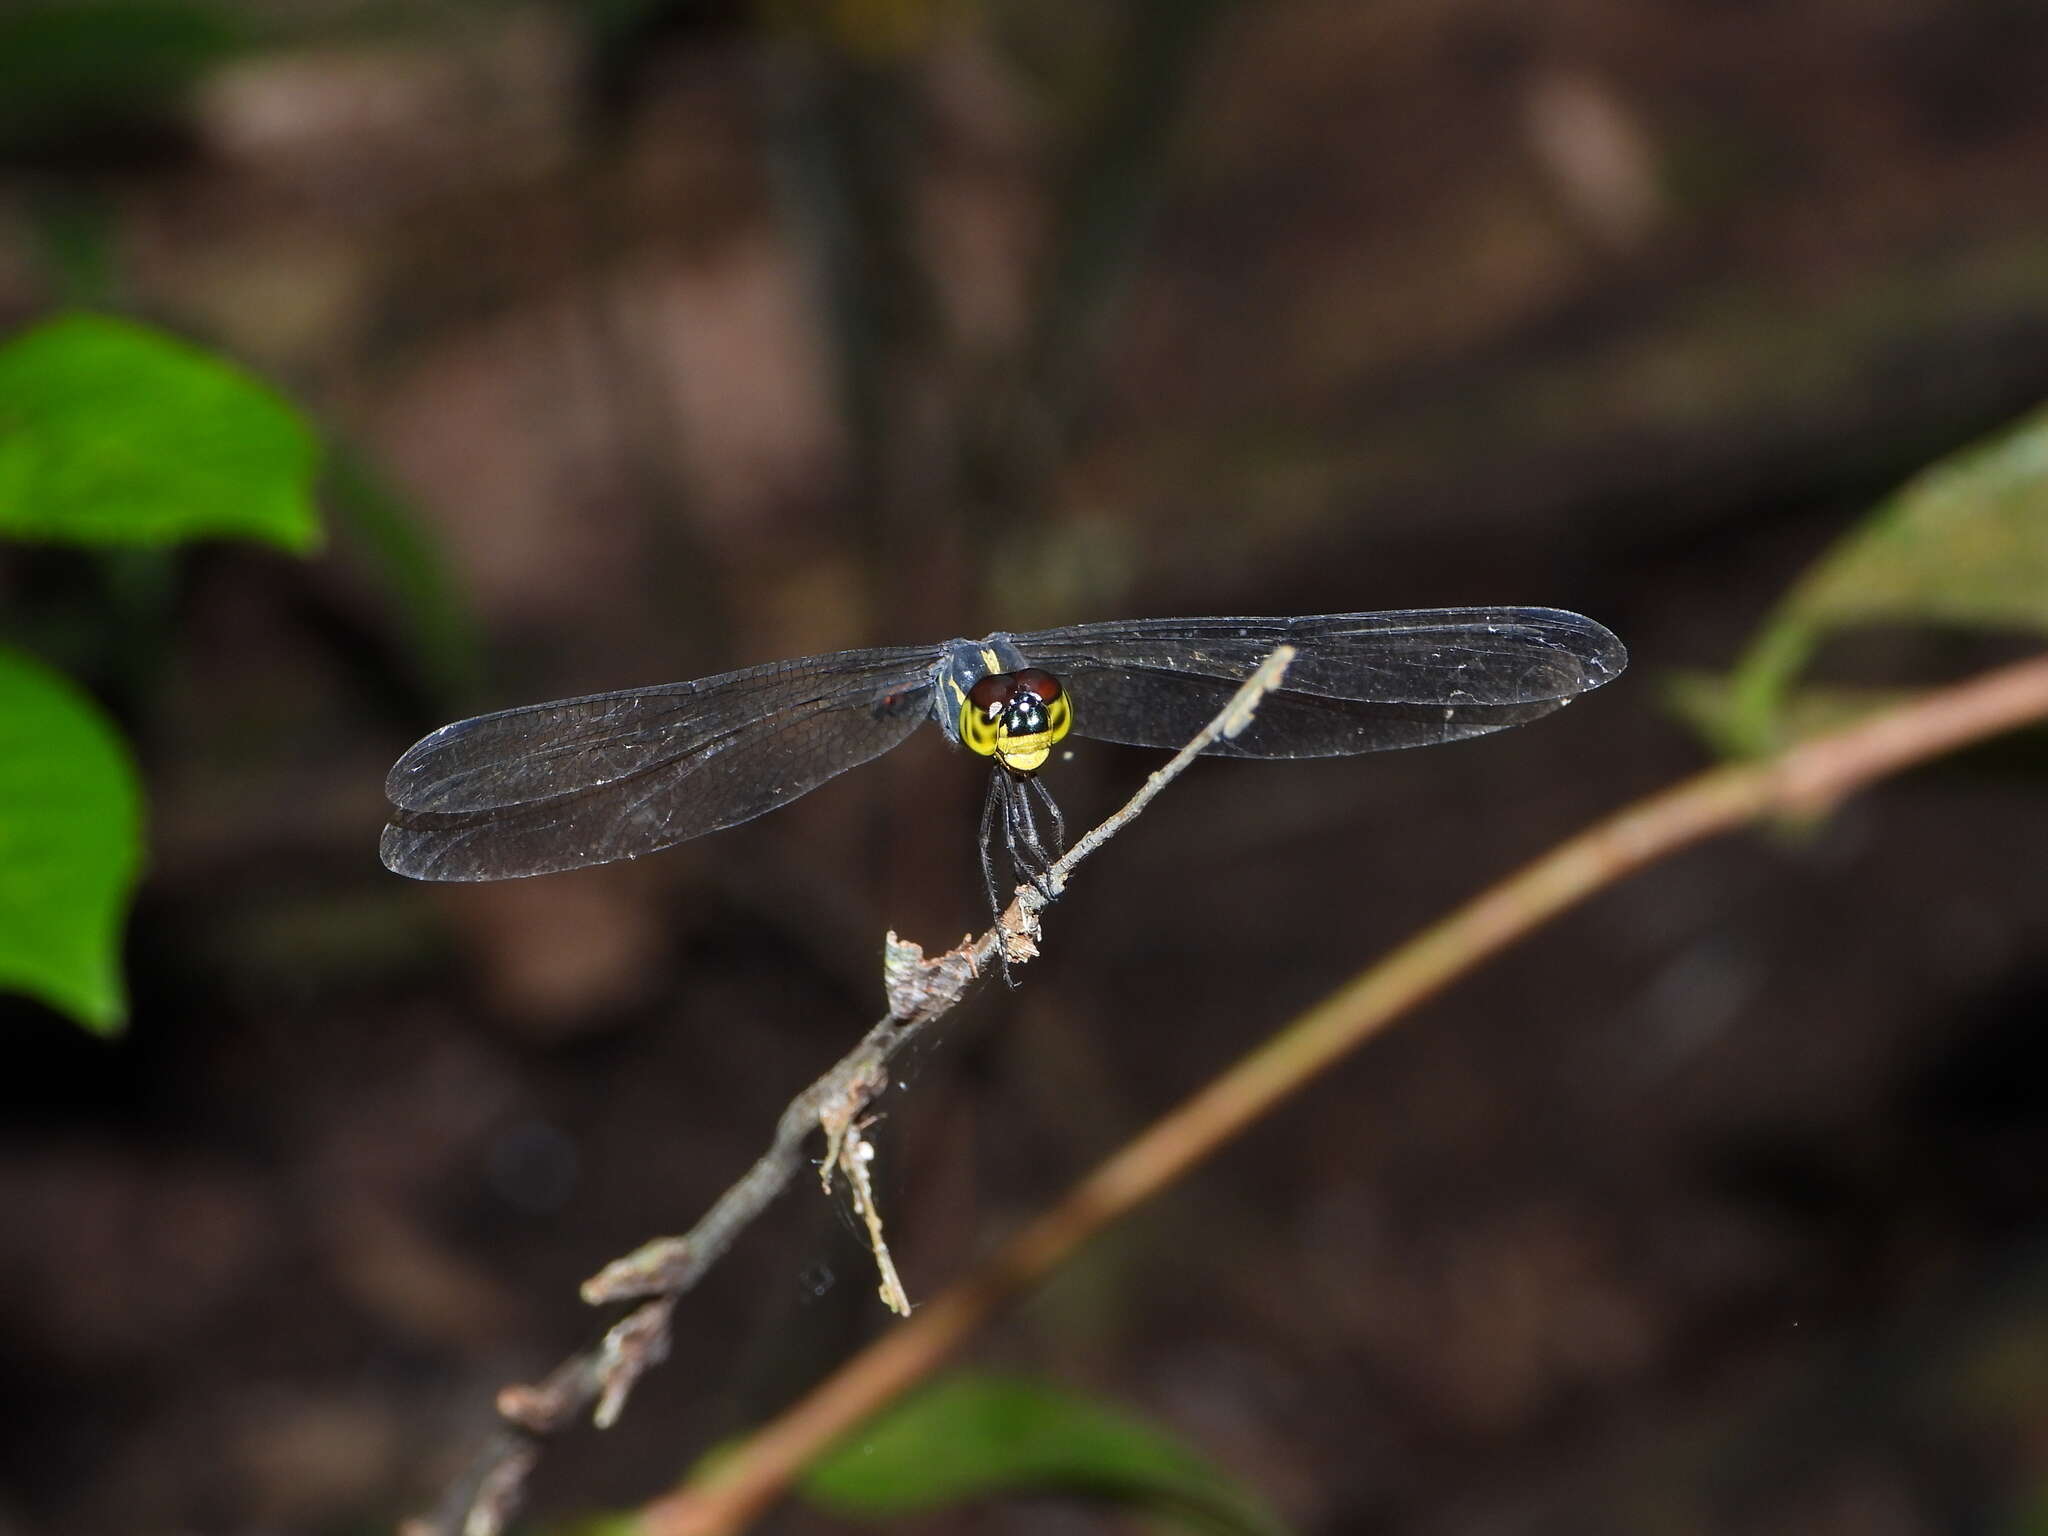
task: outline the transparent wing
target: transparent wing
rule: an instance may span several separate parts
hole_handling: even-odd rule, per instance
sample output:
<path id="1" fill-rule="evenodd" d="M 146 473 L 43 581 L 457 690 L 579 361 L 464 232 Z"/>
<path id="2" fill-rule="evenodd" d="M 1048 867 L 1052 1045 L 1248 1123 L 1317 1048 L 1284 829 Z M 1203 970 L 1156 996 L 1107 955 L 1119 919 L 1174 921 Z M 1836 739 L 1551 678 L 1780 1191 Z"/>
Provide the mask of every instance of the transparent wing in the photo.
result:
<path id="1" fill-rule="evenodd" d="M 539 874 L 635 857 L 763 814 L 897 745 L 929 716 L 936 650 L 926 646 L 852 651 L 781 662 L 689 682 L 529 706 L 461 721 L 438 730 L 409 749 L 392 768 L 385 788 L 396 809 L 381 841 L 381 859 L 393 871 L 419 879 L 473 881 Z"/>
<path id="2" fill-rule="evenodd" d="M 1210 754 L 1258 758 L 1297 758 L 1352 754 L 1464 739 L 1533 720 L 1619 675 L 1628 662 L 1624 646 L 1609 630 L 1582 615 L 1547 608 L 1471 608 L 1280 618 L 1165 619 L 1077 626 L 1009 637 L 1028 660 L 1065 678 L 1072 699 L 1075 735 L 1139 746 L 1178 747 L 1198 732 L 1273 648 L 1284 641 L 1299 649 L 1282 690 L 1266 698 L 1245 734 L 1210 747 Z"/>

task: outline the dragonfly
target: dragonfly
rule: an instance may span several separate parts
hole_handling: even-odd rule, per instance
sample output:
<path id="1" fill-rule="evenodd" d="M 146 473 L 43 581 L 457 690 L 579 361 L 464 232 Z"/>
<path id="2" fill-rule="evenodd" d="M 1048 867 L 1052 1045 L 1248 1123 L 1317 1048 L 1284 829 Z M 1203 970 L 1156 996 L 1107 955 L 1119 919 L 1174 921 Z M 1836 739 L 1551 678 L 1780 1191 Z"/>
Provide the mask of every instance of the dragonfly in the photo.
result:
<path id="1" fill-rule="evenodd" d="M 992 761 L 980 827 L 982 867 L 992 906 L 1000 912 L 995 850 L 999 838 L 1014 873 L 1042 890 L 1065 836 L 1062 816 L 1039 773 L 1067 737 L 1174 750 L 1193 739 L 1279 644 L 1298 651 L 1278 689 L 1261 700 L 1249 728 L 1205 747 L 1208 756 L 1300 760 L 1453 742 L 1533 721 L 1621 674 L 1628 656 L 1620 640 L 1595 620 L 1545 607 L 1477 607 L 1278 618 L 1228 617 L 1111 621 L 923 645 L 857 649 L 770 663 L 696 680 L 531 705 L 458 721 L 427 735 L 397 759 L 385 786 L 394 808 L 381 840 L 381 861 L 398 874 L 429 881 L 482 881 L 531 876 L 639 857 L 763 815 L 901 744 L 923 724 L 935 724 L 949 742 Z"/>

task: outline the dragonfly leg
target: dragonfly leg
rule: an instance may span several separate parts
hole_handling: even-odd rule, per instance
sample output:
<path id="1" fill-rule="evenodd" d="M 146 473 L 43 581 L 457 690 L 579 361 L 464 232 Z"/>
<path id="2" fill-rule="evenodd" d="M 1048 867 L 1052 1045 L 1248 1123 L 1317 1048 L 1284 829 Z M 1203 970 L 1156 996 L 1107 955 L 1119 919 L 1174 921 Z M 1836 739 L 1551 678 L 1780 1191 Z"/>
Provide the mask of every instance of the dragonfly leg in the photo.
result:
<path id="1" fill-rule="evenodd" d="M 1002 817 L 1004 841 L 1014 870 L 1017 856 L 1013 833 L 1014 811 L 1009 774 L 999 768 L 992 771 L 988 790 L 985 797 L 980 830 L 980 854 L 984 881 L 993 921 L 999 926 L 1005 905 L 997 875 L 994 845 L 997 817 Z M 1012 970 L 1007 946 L 998 946 L 998 953 L 1005 983 L 1013 989 L 1019 984 Z"/>
<path id="2" fill-rule="evenodd" d="M 1020 879 L 1028 881 L 1042 898 L 1050 901 L 1055 895 L 1050 882 L 1051 860 L 1039 831 L 1034 803 L 1026 788 L 1014 782 L 1006 786 L 1006 811 L 1009 848 L 1013 864 Z"/>
<path id="3" fill-rule="evenodd" d="M 1040 806 L 1048 814 L 1056 846 L 1064 848 L 1064 820 L 1049 792 L 1034 779 L 1022 780 L 1000 768 L 992 771 L 980 823 L 980 853 L 983 876 L 992 914 L 1000 921 L 1005 905 L 997 871 L 996 838 L 999 826 L 1013 884 L 1028 882 L 1045 901 L 1057 895 L 1050 878 L 1053 855 L 1049 854 L 1039 821 Z M 1002 958 L 1004 978 L 1013 987 L 1017 984 L 1005 951 Z"/>
<path id="4" fill-rule="evenodd" d="M 1030 787 L 1049 816 L 1053 828 L 1052 848 L 1055 858 L 1066 851 L 1066 831 L 1064 818 L 1055 798 L 1039 776 L 1033 775 L 1028 782 Z"/>
<path id="5" fill-rule="evenodd" d="M 1004 797 L 1006 775 L 1000 770 L 994 770 L 991 775 L 980 822 L 980 856 L 985 887 L 992 914 L 999 916 L 1004 906 L 996 870 L 994 847 L 997 818 L 1000 810 L 1004 816 L 1006 839 L 1008 818 Z"/>

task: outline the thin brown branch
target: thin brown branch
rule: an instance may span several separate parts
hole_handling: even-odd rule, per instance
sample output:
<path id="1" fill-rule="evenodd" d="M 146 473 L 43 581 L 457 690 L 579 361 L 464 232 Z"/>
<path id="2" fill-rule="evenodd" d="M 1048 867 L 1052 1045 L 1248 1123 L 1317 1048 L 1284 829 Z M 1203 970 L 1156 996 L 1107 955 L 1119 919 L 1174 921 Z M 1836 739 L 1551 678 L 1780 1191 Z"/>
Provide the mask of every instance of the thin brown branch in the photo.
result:
<path id="1" fill-rule="evenodd" d="M 928 1374 L 1006 1303 L 1051 1272 L 1081 1244 L 1165 1188 L 1341 1058 L 1435 993 L 1582 900 L 1680 849 L 1771 815 L 1813 813 L 1904 767 L 2048 716 L 2048 656 L 1983 675 L 1764 761 L 1703 772 L 1600 821 L 1424 931 L 1294 1022 L 1119 1150 L 961 1282 L 834 1372 L 811 1393 L 722 1459 L 713 1481 L 676 1491 L 644 1507 L 638 1526 L 645 1536 L 725 1536 L 757 1517 L 820 1452 Z"/>
<path id="2" fill-rule="evenodd" d="M 779 1117 L 771 1146 L 685 1235 L 655 1239 L 609 1265 L 582 1285 L 582 1299 L 594 1305 L 633 1300 L 642 1303 L 609 1330 L 598 1346 L 567 1358 L 540 1386 L 509 1385 L 497 1397 L 505 1421 L 431 1515 L 406 1522 L 403 1536 L 499 1536 L 516 1512 L 542 1440 L 574 1423 L 588 1407 L 599 1428 L 615 1423 L 639 1377 L 667 1356 L 674 1306 L 807 1166 L 805 1149 L 814 1131 L 844 1134 L 889 1086 L 888 1061 L 958 1005 L 1002 955 L 1014 966 L 1034 956 L 1039 915 L 1081 862 L 1136 816 L 1207 747 L 1248 727 L 1261 700 L 1279 685 L 1296 650 L 1281 644 L 1245 681 L 1218 715 L 1114 813 L 1051 866 L 1044 891 L 1022 885 L 988 932 L 933 960 L 891 932 L 885 945 L 884 974 L 889 1010 L 852 1051 L 789 1103 Z M 887 1289 L 893 1279 L 870 1196 L 867 1211 Z"/>

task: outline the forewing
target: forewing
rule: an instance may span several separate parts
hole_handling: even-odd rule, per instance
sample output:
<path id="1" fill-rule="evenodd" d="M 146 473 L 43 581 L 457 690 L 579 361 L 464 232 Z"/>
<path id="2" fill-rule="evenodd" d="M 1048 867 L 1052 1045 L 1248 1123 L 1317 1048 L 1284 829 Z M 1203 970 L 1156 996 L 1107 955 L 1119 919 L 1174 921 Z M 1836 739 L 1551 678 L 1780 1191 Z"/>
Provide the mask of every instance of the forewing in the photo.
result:
<path id="1" fill-rule="evenodd" d="M 634 857 L 761 815 L 898 744 L 929 716 L 935 650 L 920 647 L 857 651 L 789 661 L 685 683 L 537 705 L 458 722 L 428 736 L 402 756 L 387 779 L 387 793 L 397 808 L 381 839 L 382 860 L 397 873 L 432 880 L 484 880 L 545 873 Z"/>
<path id="2" fill-rule="evenodd" d="M 1211 754 L 1261 758 L 1292 758 L 1352 754 L 1462 739 L 1533 720 L 1620 674 L 1628 659 L 1619 639 L 1593 621 L 1558 609 L 1482 608 L 1278 618 L 1169 619 L 1085 626 L 1011 637 L 1028 659 L 1066 678 L 1073 703 L 1075 735 L 1140 746 L 1178 747 L 1194 736 L 1278 643 L 1298 648 L 1281 690 L 1263 700 L 1248 731 L 1210 747 Z"/>

